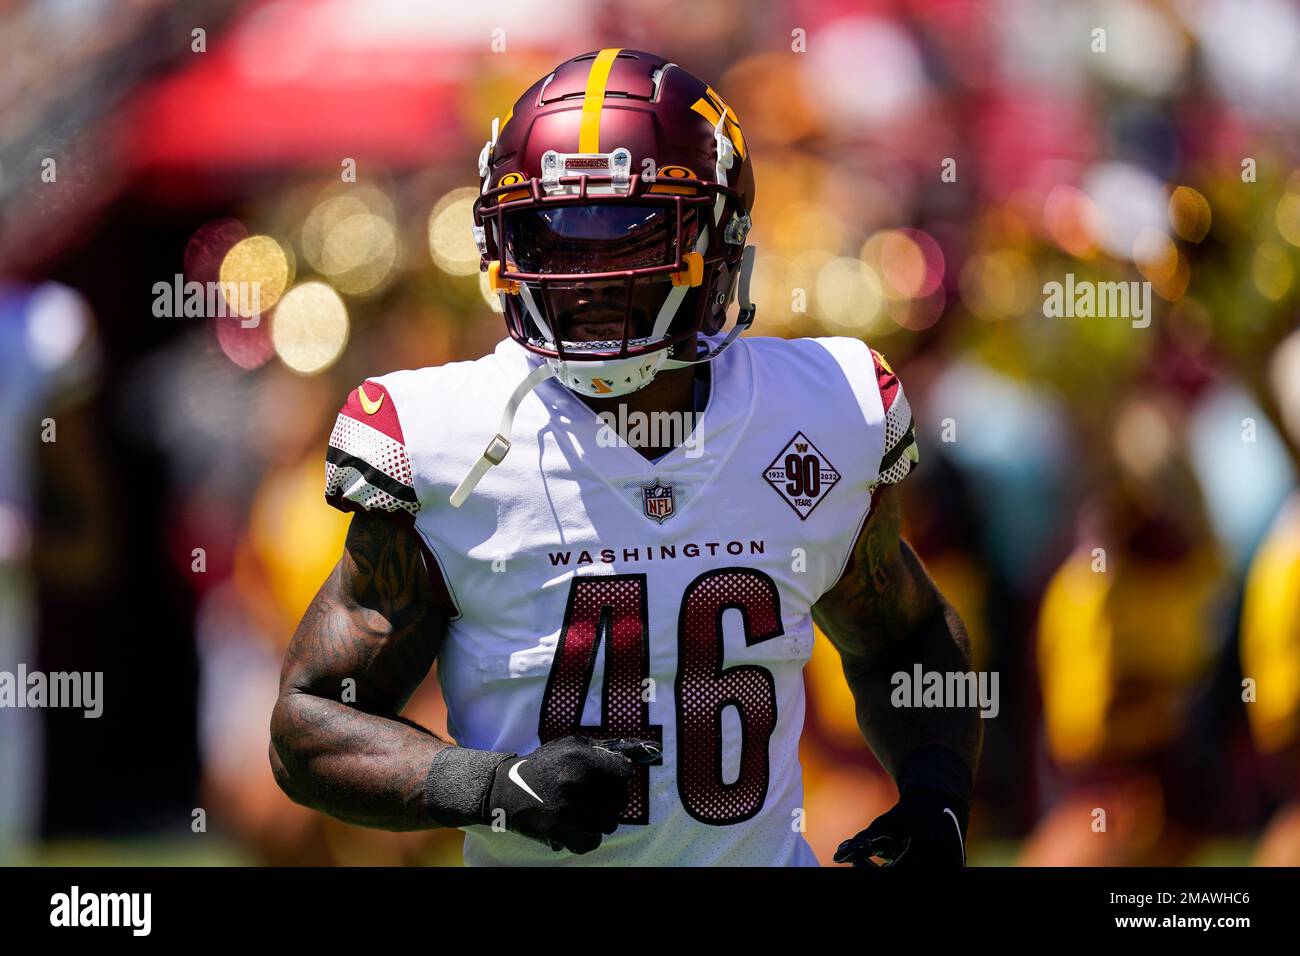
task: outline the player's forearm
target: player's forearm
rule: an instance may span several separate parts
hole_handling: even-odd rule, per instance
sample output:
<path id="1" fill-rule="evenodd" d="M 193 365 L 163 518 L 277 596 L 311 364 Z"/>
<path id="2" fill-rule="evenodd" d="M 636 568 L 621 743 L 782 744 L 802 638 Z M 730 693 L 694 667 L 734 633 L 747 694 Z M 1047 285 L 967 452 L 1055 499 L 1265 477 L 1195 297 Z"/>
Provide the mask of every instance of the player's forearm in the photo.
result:
<path id="1" fill-rule="evenodd" d="M 399 719 L 367 713 L 341 702 L 301 692 L 285 691 L 278 701 L 273 715 L 270 757 L 275 777 L 282 789 L 296 802 L 354 824 L 396 831 L 434 828 L 438 825 L 429 815 L 425 802 L 426 780 L 435 755 L 450 744 L 425 729 Z"/>
<path id="2" fill-rule="evenodd" d="M 954 609 L 935 590 L 929 612 L 915 620 L 906 638 L 890 643 L 883 651 L 866 660 L 844 659 L 844 671 L 855 700 L 856 719 L 864 737 L 886 769 L 895 775 L 903 759 L 910 753 L 926 747 L 941 746 L 957 754 L 972 772 L 977 767 L 983 728 L 977 711 L 973 706 L 896 707 L 896 674 L 906 673 L 910 680 L 918 664 L 923 673 L 968 673 L 972 667 L 969 641 L 963 624 Z"/>

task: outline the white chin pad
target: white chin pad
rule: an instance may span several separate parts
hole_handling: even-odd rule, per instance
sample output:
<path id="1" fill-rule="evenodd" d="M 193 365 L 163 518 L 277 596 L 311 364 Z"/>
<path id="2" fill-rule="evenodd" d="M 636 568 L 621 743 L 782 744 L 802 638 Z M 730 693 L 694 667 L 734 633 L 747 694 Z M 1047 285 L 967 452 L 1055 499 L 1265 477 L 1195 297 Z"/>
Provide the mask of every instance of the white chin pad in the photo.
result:
<path id="1" fill-rule="evenodd" d="M 631 358 L 590 361 L 568 361 L 554 358 L 546 360 L 564 386 L 581 395 L 600 398 L 611 398 L 629 394 L 649 384 L 663 365 L 667 357 L 668 349 L 661 349 L 646 355 Z"/>

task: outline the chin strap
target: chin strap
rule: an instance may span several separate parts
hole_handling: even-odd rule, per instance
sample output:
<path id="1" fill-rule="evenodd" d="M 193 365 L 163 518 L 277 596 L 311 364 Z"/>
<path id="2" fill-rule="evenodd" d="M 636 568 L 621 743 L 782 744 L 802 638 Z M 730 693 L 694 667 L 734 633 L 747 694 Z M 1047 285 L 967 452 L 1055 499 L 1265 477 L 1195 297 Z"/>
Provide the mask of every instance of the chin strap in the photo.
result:
<path id="1" fill-rule="evenodd" d="M 543 382 L 555 374 L 549 363 L 543 362 L 521 381 L 512 392 L 501 417 L 498 432 L 489 443 L 483 454 L 474 464 L 450 496 L 450 504 L 456 508 L 460 508 L 490 468 L 501 463 L 511 447 L 509 437 L 517 411 L 524 398 Z"/>
<path id="2" fill-rule="evenodd" d="M 714 360 L 752 325 L 757 310 L 750 298 L 750 281 L 756 254 L 755 247 L 750 245 L 743 250 L 739 280 L 738 301 L 741 308 L 735 324 L 722 342 L 702 356 L 691 360 L 667 359 L 662 365 L 666 369 L 687 367 Z"/>

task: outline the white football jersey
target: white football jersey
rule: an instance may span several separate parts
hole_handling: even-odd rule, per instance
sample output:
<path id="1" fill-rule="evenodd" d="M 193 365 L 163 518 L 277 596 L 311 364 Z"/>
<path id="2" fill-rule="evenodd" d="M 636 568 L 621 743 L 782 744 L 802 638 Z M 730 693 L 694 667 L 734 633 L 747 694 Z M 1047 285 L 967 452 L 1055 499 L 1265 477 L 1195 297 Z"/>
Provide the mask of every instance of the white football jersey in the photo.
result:
<path id="1" fill-rule="evenodd" d="M 563 735 L 646 738 L 662 742 L 662 763 L 636 769 L 622 825 L 590 854 L 557 853 L 525 837 L 483 826 L 465 828 L 467 864 L 817 865 L 802 832 L 802 782 L 797 750 L 804 721 L 804 669 L 814 641 L 811 607 L 839 579 L 869 510 L 874 485 L 904 477 L 917 459 L 909 406 L 890 368 L 861 341 L 847 338 L 798 339 L 744 338 L 713 361 L 709 399 L 688 441 L 654 463 L 623 443 L 588 406 L 554 380 L 543 382 L 519 407 L 505 461 L 489 470 L 461 509 L 447 499 L 495 433 L 508 395 L 540 360 L 508 339 L 483 359 L 379 376 L 354 390 L 337 420 L 328 451 L 327 499 L 338 508 L 378 510 L 413 523 L 456 609 L 437 662 L 452 734 L 460 746 L 525 754 Z"/>

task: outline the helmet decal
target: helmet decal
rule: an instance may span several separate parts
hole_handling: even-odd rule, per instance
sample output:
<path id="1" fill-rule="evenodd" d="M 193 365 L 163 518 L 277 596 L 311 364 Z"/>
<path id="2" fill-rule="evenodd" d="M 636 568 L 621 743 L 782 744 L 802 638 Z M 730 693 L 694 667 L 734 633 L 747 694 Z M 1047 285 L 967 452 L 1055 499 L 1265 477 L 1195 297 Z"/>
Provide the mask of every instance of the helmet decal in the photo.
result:
<path id="1" fill-rule="evenodd" d="M 705 94 L 692 105 L 691 109 L 702 116 L 715 126 L 722 117 L 727 117 L 723 128 L 731 140 L 737 154 L 742 160 L 746 158 L 746 147 L 738 119 L 735 113 L 718 95 L 712 88 L 708 87 Z"/>
<path id="2" fill-rule="evenodd" d="M 520 184 L 527 181 L 521 172 L 509 172 L 502 176 L 498 182 L 498 186 L 504 186 Z M 498 197 L 498 202 L 507 202 L 525 198 L 529 195 L 526 189 L 512 191 L 505 193 Z"/>

